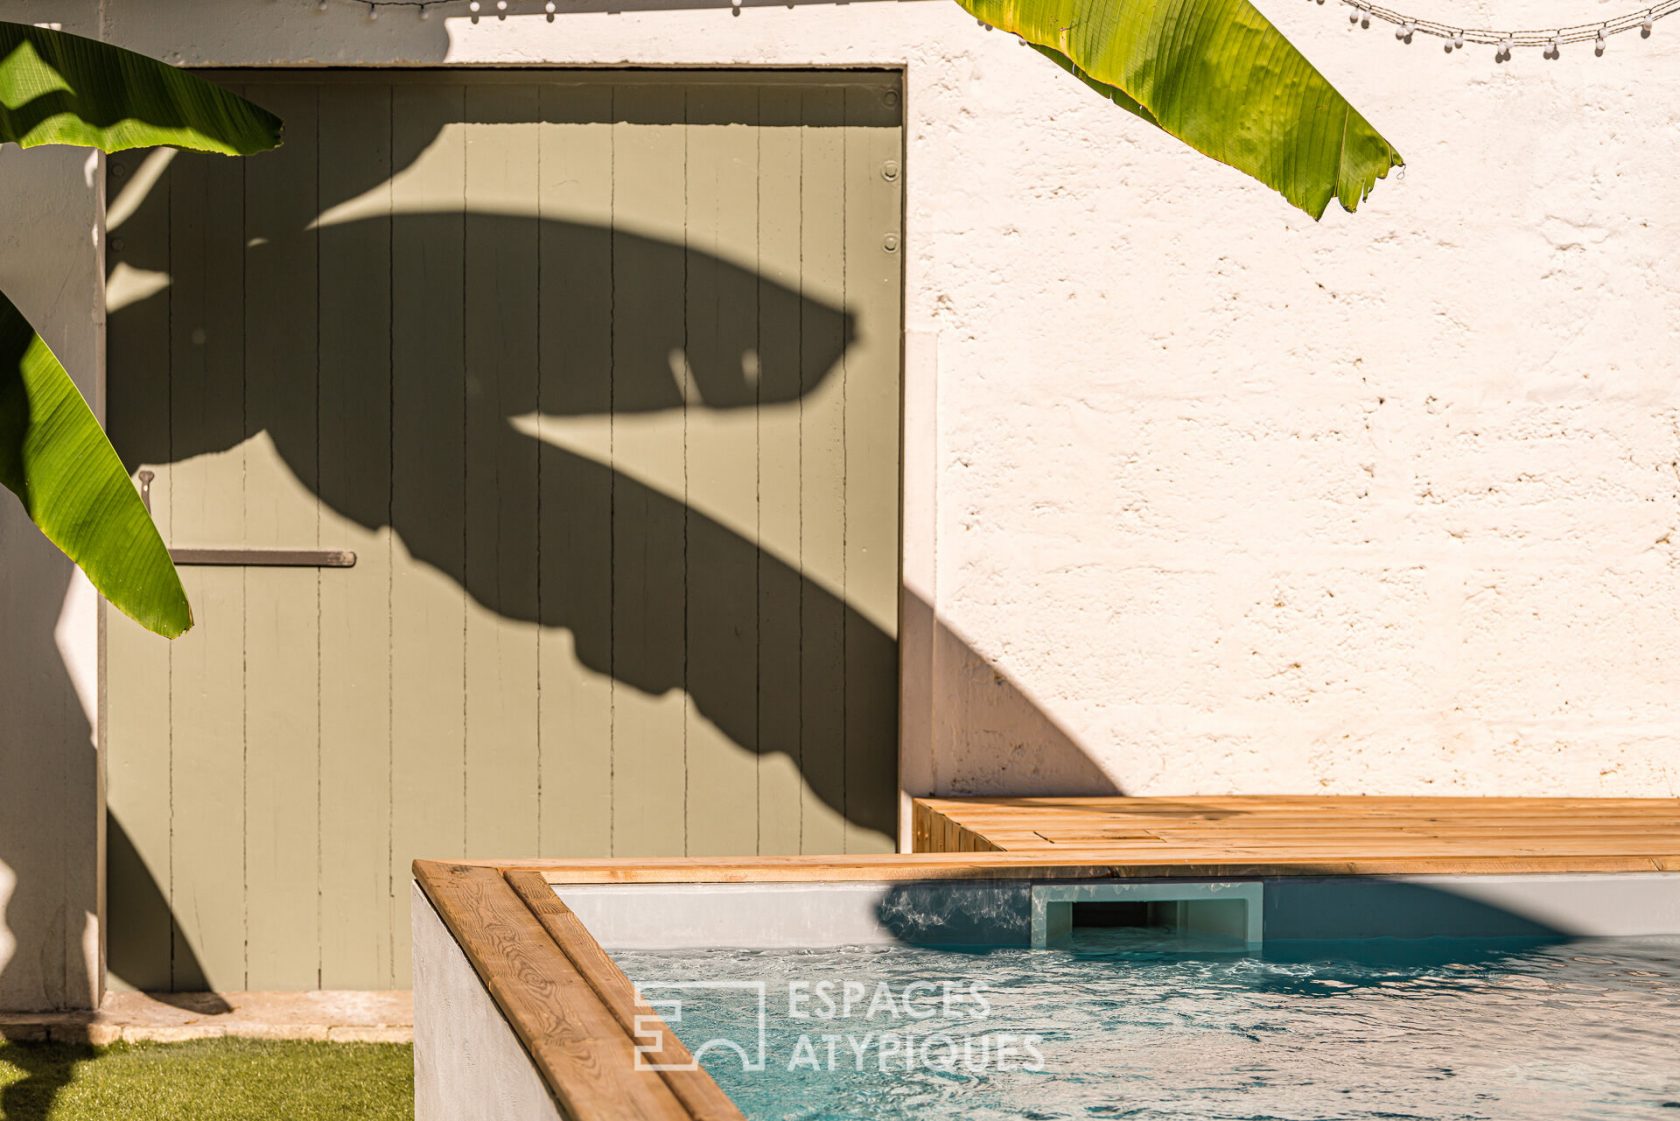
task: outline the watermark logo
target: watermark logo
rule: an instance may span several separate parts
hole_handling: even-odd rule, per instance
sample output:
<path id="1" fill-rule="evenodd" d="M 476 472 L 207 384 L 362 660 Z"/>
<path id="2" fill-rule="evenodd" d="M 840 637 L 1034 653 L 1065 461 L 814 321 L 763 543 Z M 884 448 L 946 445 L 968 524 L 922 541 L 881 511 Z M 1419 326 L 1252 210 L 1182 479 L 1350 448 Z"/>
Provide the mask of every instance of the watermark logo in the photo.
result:
<path id="1" fill-rule="evenodd" d="M 772 1063 L 790 1072 L 852 1070 L 968 1072 L 1044 1071 L 1045 1062 L 1040 1035 L 985 1030 L 993 1008 L 984 982 L 918 981 L 896 987 L 888 982 L 824 979 L 790 982 L 773 993 L 763 981 L 665 981 L 637 983 L 637 995 L 650 1012 L 635 1019 L 637 1069 L 660 1071 L 696 1069 L 705 1055 L 715 1051 L 735 1054 L 744 1073 L 764 1072 Z M 670 1062 L 666 1027 L 697 1043 L 686 1062 Z M 696 1030 L 681 1032 L 687 1014 L 703 999 L 706 1014 L 688 1018 Z M 775 1048 L 771 1048 L 770 1012 L 776 1015 Z M 727 1028 L 704 1035 L 706 1027 L 724 1024 Z"/>
<path id="2" fill-rule="evenodd" d="M 681 1071 L 698 1069 L 700 1060 L 712 1050 L 734 1052 L 739 1058 L 743 1072 L 765 1071 L 767 1063 L 767 985 L 761 981 L 664 981 L 639 983 L 635 986 L 638 999 L 653 1014 L 636 1016 L 634 1023 L 636 1069 L 650 1071 Z M 667 1043 L 664 1028 L 669 1025 L 673 1030 L 683 1022 L 684 994 L 697 991 L 731 994 L 742 1002 L 739 1011 L 746 1014 L 738 1021 L 748 1026 L 745 1031 L 708 1038 L 693 1049 L 687 1062 L 664 1062 Z"/>

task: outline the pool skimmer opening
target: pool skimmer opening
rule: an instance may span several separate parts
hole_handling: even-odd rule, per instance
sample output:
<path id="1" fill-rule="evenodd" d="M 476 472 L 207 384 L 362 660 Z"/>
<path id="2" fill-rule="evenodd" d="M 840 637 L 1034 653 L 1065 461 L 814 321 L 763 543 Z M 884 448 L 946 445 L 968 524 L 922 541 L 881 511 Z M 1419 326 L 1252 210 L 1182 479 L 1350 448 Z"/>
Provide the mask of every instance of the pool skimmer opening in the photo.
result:
<path id="1" fill-rule="evenodd" d="M 1068 945 L 1076 926 L 1164 926 L 1185 935 L 1224 940 L 1231 939 L 1256 952 L 1263 941 L 1263 883 L 1249 882 L 1035 884 L 1031 890 L 1032 947 L 1053 948 Z M 1091 921 L 1081 921 L 1084 911 Z"/>

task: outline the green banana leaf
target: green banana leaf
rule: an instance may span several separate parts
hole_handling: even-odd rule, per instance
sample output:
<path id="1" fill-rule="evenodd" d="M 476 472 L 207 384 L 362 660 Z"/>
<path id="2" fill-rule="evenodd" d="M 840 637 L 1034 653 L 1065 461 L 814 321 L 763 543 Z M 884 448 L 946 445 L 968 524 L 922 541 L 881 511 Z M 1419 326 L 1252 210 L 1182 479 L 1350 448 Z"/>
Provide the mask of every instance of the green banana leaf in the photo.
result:
<path id="1" fill-rule="evenodd" d="M 0 141 L 27 147 L 45 144 L 88 146 L 111 152 L 140 147 L 164 146 L 244 156 L 273 148 L 280 142 L 281 121 L 265 110 L 190 73 L 128 50 L 67 33 L 0 21 Z"/>
<path id="2" fill-rule="evenodd" d="M 1237 168 L 1279 191 L 1290 202 L 1318 220 L 1332 197 L 1351 213 L 1389 169 L 1404 163 L 1400 155 L 1248 0 L 957 0 L 981 22 L 1017 34 L 1100 93 L 1210 157 Z"/>
<path id="3" fill-rule="evenodd" d="M 47 345 L 5 295 L 0 292 L 0 482 L 15 493 L 39 529 L 86 573 L 92 583 L 109 601 L 151 631 L 175 638 L 193 625 L 190 607 L 169 555 L 122 462 L 72 380 Z"/>
<path id="4" fill-rule="evenodd" d="M 0 481 L 18 496 L 32 520 L 83 571 L 112 604 L 154 632 L 173 638 L 192 626 L 191 610 L 166 548 L 119 459 L 82 396 L 48 346 L 5 295 L 0 292 Z M 140 147 L 168 147 L 243 156 L 279 145 L 282 122 L 265 110 L 194 75 L 133 52 L 63 32 L 0 21 L 0 144 L 88 146 L 111 152 Z"/>

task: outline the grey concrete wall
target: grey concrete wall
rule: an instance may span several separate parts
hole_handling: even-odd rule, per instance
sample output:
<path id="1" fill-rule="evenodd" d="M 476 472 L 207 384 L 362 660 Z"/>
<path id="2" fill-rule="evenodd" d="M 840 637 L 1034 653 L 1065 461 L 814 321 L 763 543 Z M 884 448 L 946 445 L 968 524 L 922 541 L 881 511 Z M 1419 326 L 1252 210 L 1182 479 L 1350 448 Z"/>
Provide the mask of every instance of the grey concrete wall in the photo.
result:
<path id="1" fill-rule="evenodd" d="M 1030 934 L 1030 884 L 1026 880 L 895 883 L 560 885 L 554 891 L 607 949 L 760 948 L 903 944 L 934 946 L 990 946 L 1026 944 Z"/>
<path id="2" fill-rule="evenodd" d="M 1030 939 L 1031 884 L 1026 882 L 683 885 L 557 885 L 554 891 L 607 949 L 775 948 L 894 944 L 1024 946 Z M 1680 935 L 1680 874 L 1652 874 L 1270 878 L 1264 881 L 1264 941 L 1395 938 L 1630 937 Z M 1170 880 L 1129 881 L 1164 888 Z"/>
<path id="3" fill-rule="evenodd" d="M 81 574 L 39 534 L 10 492 L 0 493 L 0 726 L 0 1009 L 86 1008 L 98 1000 L 101 982 L 99 923 L 103 809 L 97 729 L 99 603 Z M 97 242 L 102 173 L 97 157 L 82 150 L 0 148 L 0 181 L 6 213 L 0 224 L 0 287 L 37 327 L 97 410 L 102 389 L 102 259 Z M 17 18 L 9 5 L 0 18 Z"/>
<path id="4" fill-rule="evenodd" d="M 1680 874 L 1641 874 L 1286 878 L 1265 882 L 1265 932 L 1268 940 L 1451 937 L 1476 938 L 1525 937 L 1633 937 L 1680 935 Z"/>
<path id="5" fill-rule="evenodd" d="M 562 1121 L 563 1115 L 518 1037 L 507 1023 L 472 966 L 417 884 L 412 886 L 414 1006 L 415 1121 Z"/>

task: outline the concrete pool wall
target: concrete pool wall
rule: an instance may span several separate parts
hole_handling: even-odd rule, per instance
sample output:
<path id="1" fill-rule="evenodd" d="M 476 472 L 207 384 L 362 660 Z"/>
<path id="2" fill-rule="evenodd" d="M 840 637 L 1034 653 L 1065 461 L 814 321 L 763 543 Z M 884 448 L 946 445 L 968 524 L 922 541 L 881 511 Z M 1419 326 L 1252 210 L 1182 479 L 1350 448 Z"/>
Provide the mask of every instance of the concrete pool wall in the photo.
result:
<path id="1" fill-rule="evenodd" d="M 472 1121 L 519 1118 L 523 1121 L 562 1121 L 564 1117 L 539 1070 L 470 962 L 417 883 L 412 886 L 412 922 L 415 993 L 415 1121 Z"/>
<path id="2" fill-rule="evenodd" d="M 1026 945 L 1030 938 L 1031 880 L 807 883 L 555 885 L 553 890 L 606 949 L 667 949 L 715 946 L 769 948 L 906 943 L 922 945 Z M 1636 874 L 1467 876 L 1463 875 L 1280 877 L 1258 879 L 1264 886 L 1264 934 L 1267 941 L 1445 937 L 1459 938 L 1680 936 L 1680 875 Z M 1240 882 L 1187 879 L 1180 883 Z"/>

